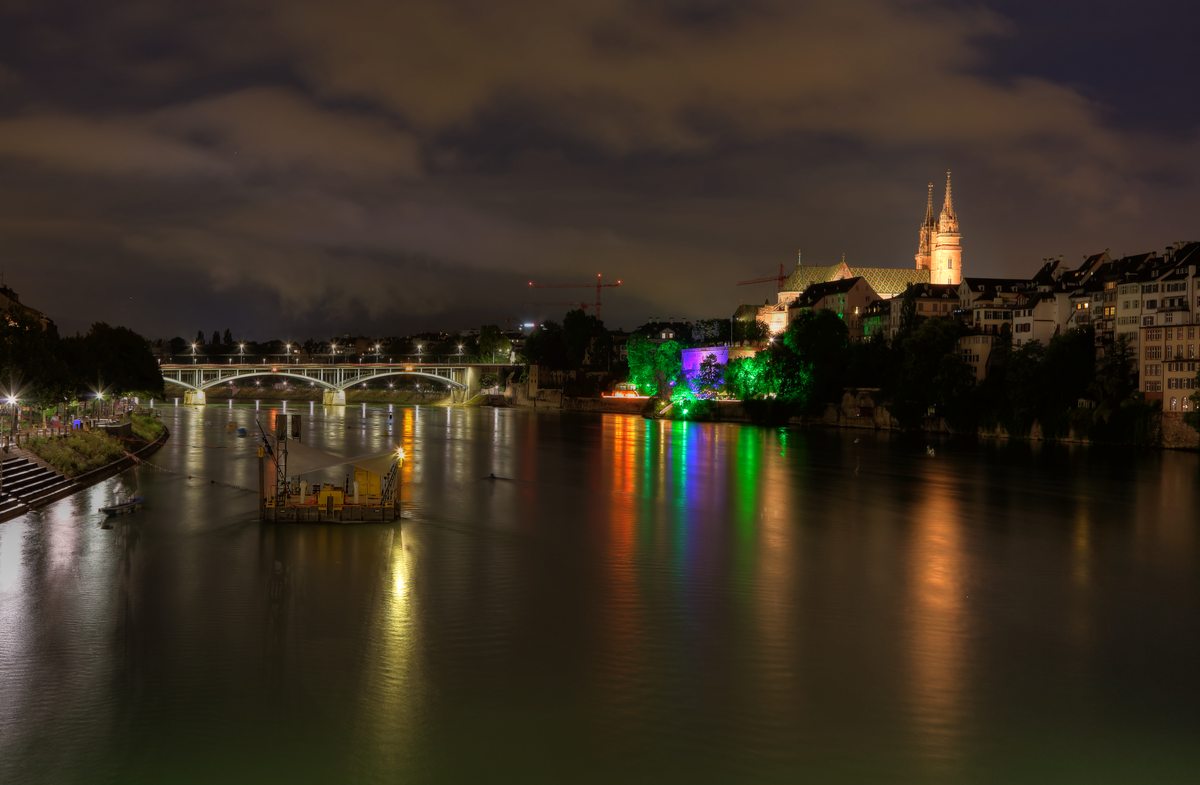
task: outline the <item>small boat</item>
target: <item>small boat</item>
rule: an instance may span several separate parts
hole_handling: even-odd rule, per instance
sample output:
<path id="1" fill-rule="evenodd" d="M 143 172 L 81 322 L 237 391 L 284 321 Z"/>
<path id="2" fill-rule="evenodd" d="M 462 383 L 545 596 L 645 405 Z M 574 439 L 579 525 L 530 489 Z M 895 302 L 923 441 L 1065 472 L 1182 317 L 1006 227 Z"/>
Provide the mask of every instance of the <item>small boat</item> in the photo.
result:
<path id="1" fill-rule="evenodd" d="M 245 438 L 248 434 L 248 430 L 244 427 L 238 427 L 236 430 L 236 436 L 239 438 Z"/>
<path id="2" fill-rule="evenodd" d="M 109 516 L 125 514 L 131 513 L 141 508 L 145 498 L 139 496 L 135 496 L 130 498 L 126 501 L 98 508 L 99 511 Z"/>

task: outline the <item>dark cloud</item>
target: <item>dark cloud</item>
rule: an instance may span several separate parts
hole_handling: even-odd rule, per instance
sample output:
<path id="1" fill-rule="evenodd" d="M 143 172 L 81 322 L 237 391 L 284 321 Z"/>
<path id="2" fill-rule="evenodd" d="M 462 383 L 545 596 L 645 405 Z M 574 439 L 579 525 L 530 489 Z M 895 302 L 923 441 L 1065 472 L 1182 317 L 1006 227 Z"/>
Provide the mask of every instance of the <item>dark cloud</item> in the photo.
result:
<path id="1" fill-rule="evenodd" d="M 1156 69 L 1154 27 L 1179 27 L 1170 12 L 1140 18 L 1132 41 L 1111 23 L 1097 26 L 1107 50 L 1126 45 L 1147 55 L 1126 60 L 1125 78 L 1087 81 L 1088 70 L 1064 67 L 1069 57 L 1032 56 L 1029 42 L 1094 59 L 1080 9 L 903 0 L 850 0 L 838 3 L 596 0 L 588 3 L 293 0 L 267 3 L 139 1 L 112 6 L 8 1 L 0 14 L 0 229 L 9 282 L 70 329 L 115 313 L 134 328 L 162 335 L 226 326 L 262 336 L 280 329 L 395 332 L 527 317 L 536 307 L 522 283 L 530 278 L 585 282 L 600 271 L 629 282 L 606 303 L 606 320 L 630 326 L 653 314 L 718 315 L 770 291 L 737 289 L 731 283 L 793 263 L 798 249 L 811 261 L 847 258 L 870 264 L 910 265 L 926 182 L 953 166 L 968 270 L 991 274 L 1028 273 L 1044 255 L 1153 248 L 1195 234 L 1197 127 L 1130 121 L 1120 86 L 1141 79 L 1194 90 L 1184 75 Z"/>

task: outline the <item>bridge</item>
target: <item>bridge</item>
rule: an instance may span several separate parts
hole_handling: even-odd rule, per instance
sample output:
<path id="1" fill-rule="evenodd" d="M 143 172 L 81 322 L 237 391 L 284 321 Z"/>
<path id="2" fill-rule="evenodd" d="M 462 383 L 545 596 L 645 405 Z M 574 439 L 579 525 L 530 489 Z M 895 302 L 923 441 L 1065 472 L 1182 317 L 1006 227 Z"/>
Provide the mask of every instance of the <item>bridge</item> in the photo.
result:
<path id="1" fill-rule="evenodd" d="M 185 404 L 203 405 L 206 401 L 206 391 L 218 386 L 256 377 L 282 377 L 308 382 L 314 386 L 323 388 L 324 405 L 345 405 L 346 391 L 354 386 L 397 376 L 429 379 L 446 386 L 456 401 L 464 401 L 480 391 L 482 377 L 489 373 L 497 375 L 503 370 L 513 368 L 509 363 L 480 363 L 472 362 L 438 363 L 405 362 L 401 363 L 231 363 L 227 364 L 213 363 L 160 363 L 163 379 L 185 388 Z"/>

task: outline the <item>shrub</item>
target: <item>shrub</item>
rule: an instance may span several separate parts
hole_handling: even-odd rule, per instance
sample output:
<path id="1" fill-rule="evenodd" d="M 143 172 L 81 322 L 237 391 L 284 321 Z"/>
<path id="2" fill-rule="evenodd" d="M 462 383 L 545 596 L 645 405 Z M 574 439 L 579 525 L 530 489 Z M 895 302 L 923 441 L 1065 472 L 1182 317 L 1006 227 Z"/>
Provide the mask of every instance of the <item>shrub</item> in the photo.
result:
<path id="1" fill-rule="evenodd" d="M 106 465 L 119 459 L 125 454 L 125 450 L 119 440 L 99 431 L 75 431 L 62 438 L 35 438 L 28 443 L 27 448 L 45 462 L 63 474 L 72 477 Z"/>

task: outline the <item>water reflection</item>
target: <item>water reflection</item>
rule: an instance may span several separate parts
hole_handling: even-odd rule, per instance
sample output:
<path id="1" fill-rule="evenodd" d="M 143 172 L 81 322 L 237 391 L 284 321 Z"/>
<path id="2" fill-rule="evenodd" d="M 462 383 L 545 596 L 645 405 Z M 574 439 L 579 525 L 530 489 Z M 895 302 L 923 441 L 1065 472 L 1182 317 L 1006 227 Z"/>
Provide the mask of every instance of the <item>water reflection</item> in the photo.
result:
<path id="1" fill-rule="evenodd" d="M 909 622 L 911 683 L 914 729 L 919 747 L 929 759 L 945 764 L 957 761 L 965 718 L 962 697 L 967 674 L 969 630 L 966 609 L 966 577 L 968 570 L 964 527 L 960 517 L 951 468 L 945 462 L 927 461 L 923 473 L 921 493 L 912 523 L 912 539 L 909 547 L 910 595 Z"/>
<path id="2" fill-rule="evenodd" d="M 1128 466 L 1095 453 L 944 447 L 933 460 L 900 441 L 817 432 L 508 411 L 313 407 L 304 417 L 304 444 L 345 457 L 405 448 L 405 520 L 390 526 L 262 526 L 255 518 L 255 438 L 238 439 L 226 423 L 270 427 L 283 408 L 265 403 L 257 415 L 252 406 L 162 409 L 174 436 L 150 465 L 0 527 L 0 780 L 139 782 L 172 781 L 184 770 L 197 780 L 477 782 L 516 775 L 526 782 L 963 782 L 986 770 L 999 782 L 1031 779 L 1021 761 L 1062 760 L 1093 782 L 1129 780 L 1088 764 L 1088 740 L 1102 738 L 1113 756 L 1145 756 L 1137 739 L 1156 739 L 1148 776 L 1200 764 L 1193 742 L 1200 685 L 1190 654 L 1199 649 L 1200 565 L 1195 532 L 1197 455 L 1166 455 Z M 102 531 L 95 508 L 138 487 L 148 499 L 144 511 Z"/>

